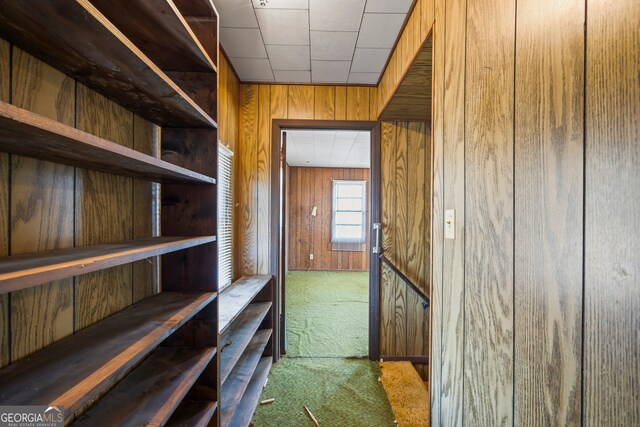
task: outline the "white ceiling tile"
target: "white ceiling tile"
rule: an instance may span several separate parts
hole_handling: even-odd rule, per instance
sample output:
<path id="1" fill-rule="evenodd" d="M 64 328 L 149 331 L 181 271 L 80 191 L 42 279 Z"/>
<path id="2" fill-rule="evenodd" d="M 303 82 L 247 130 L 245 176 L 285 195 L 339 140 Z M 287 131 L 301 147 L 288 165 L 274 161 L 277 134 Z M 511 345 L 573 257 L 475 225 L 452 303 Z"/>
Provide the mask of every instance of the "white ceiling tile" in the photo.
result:
<path id="1" fill-rule="evenodd" d="M 360 132 L 358 131 L 337 131 L 336 134 L 336 140 L 346 140 L 351 141 L 355 140 Z"/>
<path id="2" fill-rule="evenodd" d="M 406 14 L 408 11 L 412 3 L 412 0 L 367 0 L 365 12 L 384 13 L 401 13 Z"/>
<path id="3" fill-rule="evenodd" d="M 221 27 L 258 28 L 258 25 L 252 4 L 250 0 L 213 0 L 220 17 L 220 23 Z"/>
<path id="4" fill-rule="evenodd" d="M 230 58 L 235 70 L 237 71 L 239 78 L 243 81 L 273 81 L 274 79 L 272 71 L 268 59 L 244 58 Z"/>
<path id="5" fill-rule="evenodd" d="M 310 4 L 310 14 L 311 30 L 334 31 L 358 31 L 359 29 L 365 4 L 365 0 L 309 0 Z"/>
<path id="6" fill-rule="evenodd" d="M 317 60 L 351 60 L 353 55 L 358 33 L 356 32 L 338 32 L 316 31 L 311 31 L 310 42 L 311 40 L 311 58 Z"/>
<path id="7" fill-rule="evenodd" d="M 273 72 L 277 81 L 280 82 L 303 83 L 311 83 L 311 78 L 310 71 L 294 71 L 280 70 L 276 70 Z"/>
<path id="8" fill-rule="evenodd" d="M 361 72 L 381 73 L 390 53 L 391 49 L 382 49 L 356 48 L 352 63 L 351 72 Z"/>
<path id="9" fill-rule="evenodd" d="M 401 14 L 375 14 L 365 13 L 359 35 L 357 45 L 358 48 L 392 48 L 395 42 L 399 32 L 405 19 L 405 15 Z"/>
<path id="10" fill-rule="evenodd" d="M 309 45 L 309 19 L 307 10 L 273 9 L 257 9 L 256 13 L 265 44 L 298 45 Z"/>
<path id="11" fill-rule="evenodd" d="M 221 42 L 228 57 L 244 58 L 267 58 L 267 54 L 261 37 L 260 30 L 256 29 L 221 28 L 220 31 Z"/>
<path id="12" fill-rule="evenodd" d="M 350 73 L 348 80 L 348 83 L 355 84 L 369 84 L 373 85 L 377 84 L 381 73 Z"/>
<path id="13" fill-rule="evenodd" d="M 309 5 L 308 0 L 253 0 L 253 4 L 256 10 L 261 9 L 308 9 Z M 263 2 L 266 5 L 262 6 Z"/>
<path id="14" fill-rule="evenodd" d="M 295 134 L 295 139 L 298 140 L 313 140 L 314 135 L 314 131 L 310 131 L 303 130 L 299 131 L 290 131 L 287 133 Z"/>
<path id="15" fill-rule="evenodd" d="M 312 81 L 318 83 L 326 82 L 337 83 L 346 83 L 349 74 L 349 70 L 351 63 L 350 61 L 312 61 Z"/>
<path id="16" fill-rule="evenodd" d="M 310 70 L 310 55 L 308 46 L 296 46 L 274 45 L 267 45 L 266 47 L 270 62 L 273 70 Z"/>

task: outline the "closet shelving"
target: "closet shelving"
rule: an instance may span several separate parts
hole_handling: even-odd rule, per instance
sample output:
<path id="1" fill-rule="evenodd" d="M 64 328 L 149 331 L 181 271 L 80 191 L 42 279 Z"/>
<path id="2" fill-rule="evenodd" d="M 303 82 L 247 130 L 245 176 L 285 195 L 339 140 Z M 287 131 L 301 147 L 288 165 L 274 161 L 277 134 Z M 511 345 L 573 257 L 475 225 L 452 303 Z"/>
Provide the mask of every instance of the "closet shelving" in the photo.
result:
<path id="1" fill-rule="evenodd" d="M 161 126 L 162 161 L 5 103 L 0 103 L 0 150 L 94 170 L 162 183 L 161 237 L 70 248 L 34 254 L 0 258 L 0 293 L 5 293 L 162 254 L 162 291 L 0 370 L 0 404 L 48 404 L 64 406 L 66 422 L 84 425 L 113 425 L 125 420 L 134 424 L 169 425 L 219 425 L 220 381 L 216 231 L 217 105 L 218 14 L 209 0 L 153 0 L 122 2 L 99 0 L 55 0 L 43 2 L 0 0 L 0 36 L 149 121 Z"/>
<path id="2" fill-rule="evenodd" d="M 265 383 L 272 361 L 273 348 L 272 335 L 274 312 L 272 304 L 272 276 L 260 275 L 241 278 L 220 293 L 220 314 L 219 318 L 220 336 L 220 370 L 221 396 L 220 400 L 221 426 L 248 426 Z"/>

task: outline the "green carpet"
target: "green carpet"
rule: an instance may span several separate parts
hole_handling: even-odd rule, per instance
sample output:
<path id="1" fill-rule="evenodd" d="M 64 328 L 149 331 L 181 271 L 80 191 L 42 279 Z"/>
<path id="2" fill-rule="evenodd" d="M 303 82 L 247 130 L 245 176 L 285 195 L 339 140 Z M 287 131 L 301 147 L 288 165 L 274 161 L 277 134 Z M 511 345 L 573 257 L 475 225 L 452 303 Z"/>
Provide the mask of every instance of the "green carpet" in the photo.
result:
<path id="1" fill-rule="evenodd" d="M 288 273 L 286 281 L 286 306 L 287 356 L 366 356 L 368 352 L 368 284 L 369 278 L 368 273 L 352 272 L 295 272 Z"/>
<path id="2" fill-rule="evenodd" d="M 267 386 L 262 392 L 261 400 L 275 398 L 275 402 L 257 407 L 253 422 L 255 427 L 314 427 L 303 408 L 304 404 L 310 409 L 322 427 L 363 427 L 394 426 L 394 416 L 382 385 L 378 380 L 381 374 L 378 364 L 366 359 L 339 358 L 335 356 L 365 356 L 368 352 L 368 273 L 291 272 L 287 275 L 286 292 L 286 310 L 288 342 L 286 355 L 272 367 Z"/>

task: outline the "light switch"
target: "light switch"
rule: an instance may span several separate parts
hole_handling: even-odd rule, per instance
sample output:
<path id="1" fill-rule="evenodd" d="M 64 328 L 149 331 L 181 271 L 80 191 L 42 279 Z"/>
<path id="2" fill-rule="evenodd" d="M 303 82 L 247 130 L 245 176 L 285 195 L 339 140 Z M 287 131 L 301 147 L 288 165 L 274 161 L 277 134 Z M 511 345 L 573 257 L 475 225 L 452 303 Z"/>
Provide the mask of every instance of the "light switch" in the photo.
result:
<path id="1" fill-rule="evenodd" d="M 455 239 L 455 210 L 451 209 L 452 210 L 445 210 L 445 214 L 444 235 L 446 239 Z"/>

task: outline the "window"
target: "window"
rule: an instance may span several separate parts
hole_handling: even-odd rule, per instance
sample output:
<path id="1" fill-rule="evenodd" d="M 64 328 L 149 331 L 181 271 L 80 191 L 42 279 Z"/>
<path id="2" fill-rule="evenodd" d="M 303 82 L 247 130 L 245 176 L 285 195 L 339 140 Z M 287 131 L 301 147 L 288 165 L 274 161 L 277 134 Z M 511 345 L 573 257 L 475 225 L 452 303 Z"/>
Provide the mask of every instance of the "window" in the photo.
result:
<path id="1" fill-rule="evenodd" d="M 218 177 L 217 181 L 218 195 L 218 232 L 217 236 L 218 250 L 218 286 L 220 291 L 231 284 L 232 276 L 232 244 L 233 222 L 233 203 L 232 196 L 233 192 L 232 183 L 232 159 L 233 153 L 219 141 L 218 160 Z"/>
<path id="2" fill-rule="evenodd" d="M 332 235 L 332 243 L 364 243 L 366 239 L 366 181 L 344 180 L 333 180 L 333 187 Z"/>

